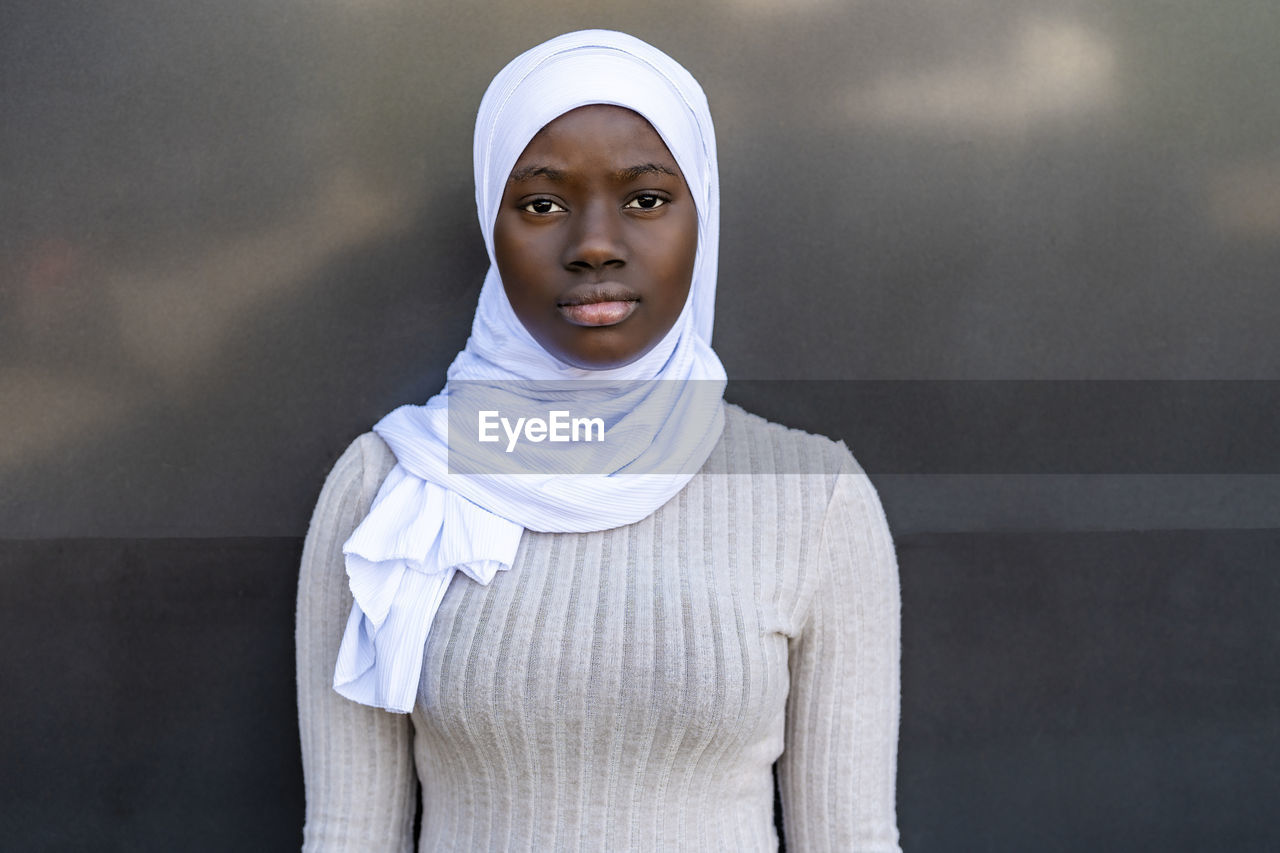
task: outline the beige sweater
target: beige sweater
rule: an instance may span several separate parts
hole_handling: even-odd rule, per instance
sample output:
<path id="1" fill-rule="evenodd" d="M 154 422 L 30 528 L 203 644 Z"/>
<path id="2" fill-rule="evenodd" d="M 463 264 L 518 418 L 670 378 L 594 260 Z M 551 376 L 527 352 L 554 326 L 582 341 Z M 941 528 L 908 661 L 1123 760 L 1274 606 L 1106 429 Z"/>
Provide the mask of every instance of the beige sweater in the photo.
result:
<path id="1" fill-rule="evenodd" d="M 513 567 L 483 587 L 459 573 L 447 591 L 428 640 L 417 705 L 411 715 L 398 715 L 348 702 L 331 689 L 336 653 L 352 603 L 340 546 L 366 512 L 394 458 L 373 433 L 357 438 L 330 473 L 310 525 L 302 560 L 297 617 L 298 703 L 307 802 L 304 851 L 413 851 L 412 827 L 419 788 L 423 812 L 418 850 L 747 851 L 776 849 L 772 766 L 778 762 L 787 851 L 896 851 L 895 778 L 899 699 L 899 588 L 893 545 L 874 489 L 842 444 L 781 427 L 727 405 L 724 437 L 704 467 L 674 499 L 637 524 L 589 534 L 524 533 Z"/>

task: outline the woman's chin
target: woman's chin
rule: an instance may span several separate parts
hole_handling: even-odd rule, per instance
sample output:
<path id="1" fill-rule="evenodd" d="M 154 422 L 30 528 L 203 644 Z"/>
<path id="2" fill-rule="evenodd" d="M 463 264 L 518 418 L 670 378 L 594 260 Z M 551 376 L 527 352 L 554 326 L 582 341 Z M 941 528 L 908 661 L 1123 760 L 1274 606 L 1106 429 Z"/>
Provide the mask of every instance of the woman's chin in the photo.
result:
<path id="1" fill-rule="evenodd" d="M 636 342 L 621 334 L 621 327 L 598 327 L 594 328 L 582 328 L 572 341 L 554 340 L 538 340 L 539 344 L 549 353 L 564 364 L 584 370 L 607 370 L 624 367 L 640 359 L 655 347 L 661 338 L 651 341 Z"/>
<path id="2" fill-rule="evenodd" d="M 552 352 L 559 360 L 569 365 L 580 369 L 602 371 L 624 367 L 638 360 L 653 347 L 646 347 L 639 350 L 632 348 L 620 350 L 603 349 L 584 352 L 579 350 Z"/>

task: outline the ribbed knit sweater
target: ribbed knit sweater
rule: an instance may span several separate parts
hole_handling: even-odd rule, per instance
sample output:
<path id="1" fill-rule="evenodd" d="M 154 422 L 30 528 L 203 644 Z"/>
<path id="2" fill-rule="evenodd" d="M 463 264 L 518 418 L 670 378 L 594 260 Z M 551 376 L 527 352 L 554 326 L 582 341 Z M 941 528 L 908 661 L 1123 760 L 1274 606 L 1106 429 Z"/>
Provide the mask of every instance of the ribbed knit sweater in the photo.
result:
<path id="1" fill-rule="evenodd" d="M 525 531 L 514 564 L 485 587 L 458 573 L 448 589 L 428 639 L 417 705 L 405 716 L 349 702 L 331 689 L 337 651 L 352 602 L 340 548 L 369 507 L 395 458 L 372 432 L 357 438 L 331 471 L 313 516 L 302 558 L 297 617 L 298 702 L 306 792 L 305 851 L 410 851 L 418 792 L 423 810 L 418 850 L 775 851 L 773 765 L 777 764 L 787 851 L 897 851 L 895 783 L 899 698 L 899 588 L 894 550 L 874 488 L 842 444 L 773 424 L 728 404 L 723 438 L 705 465 L 678 495 L 641 522 L 602 532 L 560 535 Z"/>

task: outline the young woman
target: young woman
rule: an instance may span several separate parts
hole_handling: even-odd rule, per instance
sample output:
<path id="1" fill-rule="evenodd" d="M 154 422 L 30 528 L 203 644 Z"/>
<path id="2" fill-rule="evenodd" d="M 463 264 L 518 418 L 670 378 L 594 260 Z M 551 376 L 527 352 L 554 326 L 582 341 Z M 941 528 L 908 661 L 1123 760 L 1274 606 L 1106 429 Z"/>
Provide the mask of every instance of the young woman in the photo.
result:
<path id="1" fill-rule="evenodd" d="M 894 792 L 898 718 L 899 598 L 894 550 L 874 490 L 843 445 L 766 422 L 722 401 L 724 371 L 710 346 L 718 249 L 718 184 L 714 134 L 704 94 L 686 70 L 651 46 L 618 32 L 585 31 L 558 37 L 519 56 L 492 81 L 479 110 L 474 149 L 477 207 L 491 262 L 469 340 L 449 370 L 447 388 L 425 405 L 400 408 L 354 442 L 331 471 L 312 520 L 302 560 L 297 633 L 300 725 L 307 793 L 306 850 L 413 850 L 414 811 L 421 806 L 420 850 L 774 850 L 779 842 L 774 820 L 775 763 L 788 850 L 897 850 Z M 559 446 L 508 423 L 497 445 L 456 424 L 462 399 L 478 388 L 488 413 L 569 410 L 600 421 L 603 440 Z"/>

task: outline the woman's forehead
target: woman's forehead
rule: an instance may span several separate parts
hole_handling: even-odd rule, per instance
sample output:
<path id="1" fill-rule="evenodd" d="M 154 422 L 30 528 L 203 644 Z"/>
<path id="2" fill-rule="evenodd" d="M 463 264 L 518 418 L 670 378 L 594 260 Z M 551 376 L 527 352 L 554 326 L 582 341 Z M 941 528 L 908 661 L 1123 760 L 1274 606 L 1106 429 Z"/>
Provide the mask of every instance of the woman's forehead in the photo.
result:
<path id="1" fill-rule="evenodd" d="M 572 109 L 555 118 L 538 130 L 522 152 L 511 172 L 511 180 L 523 179 L 532 170 L 547 170 L 545 165 L 532 164 L 532 160 L 595 162 L 605 164 L 627 162 L 619 168 L 680 174 L 679 166 L 663 138 L 647 119 L 633 110 L 615 105 L 591 104 Z"/>

